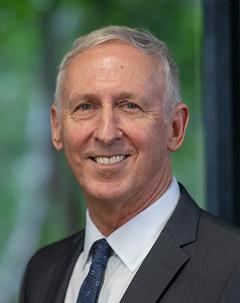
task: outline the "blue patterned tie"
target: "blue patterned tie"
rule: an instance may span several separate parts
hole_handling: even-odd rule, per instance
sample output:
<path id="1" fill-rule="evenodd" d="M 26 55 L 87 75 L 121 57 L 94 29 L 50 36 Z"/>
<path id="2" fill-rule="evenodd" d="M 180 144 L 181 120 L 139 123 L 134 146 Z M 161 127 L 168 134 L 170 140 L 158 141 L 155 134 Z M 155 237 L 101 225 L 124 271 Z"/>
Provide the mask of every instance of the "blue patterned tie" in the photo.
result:
<path id="1" fill-rule="evenodd" d="M 92 246 L 91 250 L 92 258 L 92 262 L 88 274 L 83 282 L 78 295 L 77 303 L 93 303 L 97 302 L 101 287 L 103 283 L 105 270 L 109 257 L 111 253 L 111 248 L 105 239 L 102 239 L 95 242 Z"/>

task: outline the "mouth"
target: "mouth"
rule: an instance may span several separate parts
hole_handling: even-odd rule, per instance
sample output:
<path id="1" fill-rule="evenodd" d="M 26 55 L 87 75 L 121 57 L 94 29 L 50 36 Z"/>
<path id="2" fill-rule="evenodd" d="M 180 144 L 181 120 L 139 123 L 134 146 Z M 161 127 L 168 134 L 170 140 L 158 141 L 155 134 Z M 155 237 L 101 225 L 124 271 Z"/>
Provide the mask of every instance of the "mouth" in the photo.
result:
<path id="1" fill-rule="evenodd" d="M 99 164 L 106 165 L 111 165 L 116 164 L 120 162 L 121 162 L 126 159 L 129 155 L 114 155 L 109 157 L 107 156 L 101 156 L 91 157 L 91 159 L 95 162 Z"/>

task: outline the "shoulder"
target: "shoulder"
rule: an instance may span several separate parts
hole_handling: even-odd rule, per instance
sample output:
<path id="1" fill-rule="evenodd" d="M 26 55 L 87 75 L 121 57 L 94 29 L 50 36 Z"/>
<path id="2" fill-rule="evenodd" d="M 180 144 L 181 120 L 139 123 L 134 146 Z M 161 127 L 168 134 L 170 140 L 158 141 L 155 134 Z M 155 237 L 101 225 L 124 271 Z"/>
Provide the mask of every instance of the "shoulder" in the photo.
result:
<path id="1" fill-rule="evenodd" d="M 188 213 L 187 214 L 191 215 L 191 219 L 196 219 L 198 227 L 198 232 L 203 233 L 210 238 L 213 236 L 219 238 L 223 237 L 222 240 L 226 237 L 226 238 L 234 240 L 240 240 L 240 228 L 224 221 L 224 220 L 218 217 L 199 207 L 188 193 L 184 187 L 180 184 L 181 195 L 182 209 L 184 210 L 184 214 Z"/>
<path id="2" fill-rule="evenodd" d="M 194 248 L 198 251 L 197 256 L 198 260 L 196 261 L 200 264 L 199 268 L 204 276 L 208 275 L 212 275 L 212 281 L 214 281 L 213 285 L 222 285 L 221 300 L 218 302 L 239 302 L 240 294 L 240 290 L 239 286 L 240 280 L 240 229 L 237 227 L 226 223 L 214 216 L 203 210 L 201 210 L 199 223 L 197 244 Z"/>
<path id="3" fill-rule="evenodd" d="M 192 244 L 185 246 L 185 250 L 190 250 L 193 255 L 200 256 L 205 260 L 210 258 L 215 263 L 219 262 L 219 267 L 225 262 L 233 267 L 240 263 L 240 229 L 236 226 L 230 224 L 202 209 L 196 204 L 187 192 L 182 185 L 180 185 L 181 193 L 181 197 L 178 209 L 176 213 L 174 222 L 179 227 L 174 229 L 176 234 L 182 231 L 186 234 L 191 234 L 190 240 Z"/>
<path id="4" fill-rule="evenodd" d="M 64 239 L 51 244 L 44 247 L 40 249 L 32 256 L 28 262 L 25 273 L 25 277 L 30 277 L 32 279 L 41 275 L 42 277 L 52 275 L 57 267 L 62 263 L 68 263 L 75 254 L 80 254 L 84 243 L 84 231 L 81 231 Z"/>
<path id="5" fill-rule="evenodd" d="M 239 286 L 240 280 L 240 229 L 237 227 L 225 222 L 221 219 L 200 208 L 181 185 L 181 197 L 179 205 L 179 209 L 177 215 L 177 222 L 178 230 L 184 230 L 185 233 L 191 233 L 191 240 L 181 246 L 190 258 L 186 266 L 185 277 L 192 288 L 194 283 L 197 283 L 199 292 L 203 297 L 202 301 L 210 302 L 212 298 L 219 297 L 221 303 L 239 302 L 240 294 L 240 290 Z"/>
<path id="6" fill-rule="evenodd" d="M 221 219 L 211 214 L 206 211 L 201 209 L 200 211 L 199 230 L 199 235 L 201 239 L 201 235 L 210 240 L 214 244 L 212 245 L 220 246 L 227 250 L 232 250 L 240 252 L 240 228 L 229 223 L 225 222 Z"/>
<path id="7" fill-rule="evenodd" d="M 201 217 L 200 217 L 202 222 L 206 225 L 209 226 L 210 224 L 213 229 L 217 229 L 219 233 L 220 232 L 223 231 L 228 233 L 229 235 L 233 234 L 232 235 L 240 236 L 240 228 L 230 223 L 226 222 L 222 219 L 212 214 L 207 211 L 200 208 L 201 212 L 200 213 Z"/>
<path id="8" fill-rule="evenodd" d="M 21 285 L 20 298 L 20 302 L 35 302 L 37 297 L 39 302 L 44 302 L 44 298 L 46 295 L 50 284 L 53 279 L 60 279 L 67 271 L 70 266 L 75 260 L 81 252 L 84 244 L 84 230 L 71 236 L 59 241 L 52 244 L 46 246 L 40 249 L 32 256 L 27 265 L 22 281 Z"/>
<path id="9" fill-rule="evenodd" d="M 54 262 L 60 257 L 68 251 L 73 250 L 82 245 L 83 245 L 84 241 L 84 230 L 79 232 L 78 232 L 68 237 L 48 245 L 41 248 L 32 256 L 29 262 L 29 263 L 40 262 L 46 262 L 50 263 Z"/>

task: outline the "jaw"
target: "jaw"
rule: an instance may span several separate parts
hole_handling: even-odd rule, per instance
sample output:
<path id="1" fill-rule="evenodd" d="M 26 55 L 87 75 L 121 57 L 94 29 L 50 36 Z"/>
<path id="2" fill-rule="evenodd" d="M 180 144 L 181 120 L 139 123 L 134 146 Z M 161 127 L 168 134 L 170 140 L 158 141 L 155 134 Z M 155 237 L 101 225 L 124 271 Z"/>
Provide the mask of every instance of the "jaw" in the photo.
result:
<path id="1" fill-rule="evenodd" d="M 109 185 L 107 182 L 95 184 L 96 188 L 98 188 L 98 193 L 96 190 L 93 197 L 89 192 L 85 194 L 86 202 L 93 221 L 98 228 L 103 234 L 108 235 L 118 228 L 123 225 L 158 199 L 167 189 L 171 181 L 171 171 L 169 171 L 163 176 L 164 180 L 160 177 L 157 184 L 148 184 L 148 187 L 151 188 L 150 192 L 136 190 L 138 186 L 132 177 L 132 184 L 121 182 L 109 182 Z M 135 189 L 129 185 L 135 186 Z"/>
<path id="2" fill-rule="evenodd" d="M 147 169 L 140 171 L 136 162 L 135 156 L 131 155 L 116 163 L 112 164 L 100 164 L 92 160 L 88 160 L 88 167 L 85 171 L 89 171 L 87 175 L 79 174 L 80 177 L 79 182 L 85 190 L 85 197 L 92 201 L 96 201 L 96 204 L 103 203 L 108 205 L 111 204 L 123 204 L 127 202 L 129 204 L 141 203 L 145 204 L 145 200 L 147 201 L 158 196 L 159 192 L 166 188 L 165 187 L 169 185 L 169 181 L 172 175 L 169 159 L 165 162 L 161 169 L 157 170 L 154 172 Z M 143 159 L 138 159 L 137 161 L 143 161 Z"/>

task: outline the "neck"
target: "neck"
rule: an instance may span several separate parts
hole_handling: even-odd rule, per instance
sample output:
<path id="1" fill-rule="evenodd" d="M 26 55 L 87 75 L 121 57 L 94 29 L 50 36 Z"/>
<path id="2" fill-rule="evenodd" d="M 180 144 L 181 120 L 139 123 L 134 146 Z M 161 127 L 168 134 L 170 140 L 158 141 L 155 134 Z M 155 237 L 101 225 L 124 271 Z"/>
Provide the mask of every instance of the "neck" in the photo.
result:
<path id="1" fill-rule="evenodd" d="M 114 203 L 107 203 L 104 201 L 99 201 L 87 200 L 87 204 L 90 216 L 92 220 L 101 233 L 105 236 L 107 236 L 123 225 L 125 224 L 142 211 L 148 207 L 152 204 L 159 198 L 163 195 L 168 188 L 170 184 L 172 179 L 172 175 L 171 170 L 168 174 L 164 173 L 162 177 L 163 178 L 159 178 L 159 182 L 152 188 L 151 192 L 147 192 L 143 194 L 142 192 L 137 195 L 126 201 L 114 201 Z"/>

